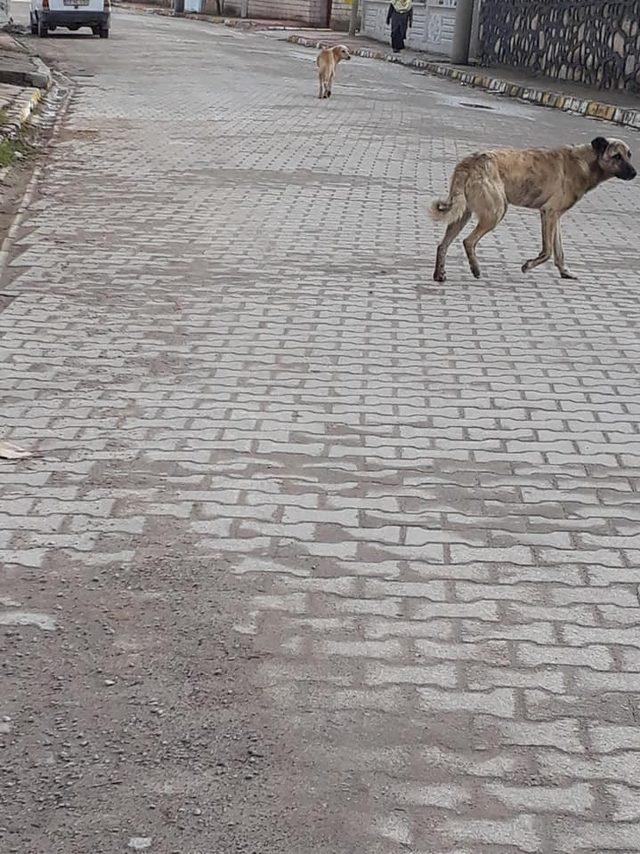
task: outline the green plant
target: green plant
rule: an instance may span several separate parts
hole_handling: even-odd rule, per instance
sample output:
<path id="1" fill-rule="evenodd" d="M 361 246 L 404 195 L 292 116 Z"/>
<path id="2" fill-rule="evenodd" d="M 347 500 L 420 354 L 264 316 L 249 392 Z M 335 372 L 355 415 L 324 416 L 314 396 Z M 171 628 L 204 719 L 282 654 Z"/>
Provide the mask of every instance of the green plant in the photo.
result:
<path id="1" fill-rule="evenodd" d="M 20 137 L 13 139 L 0 137 L 0 168 L 5 168 L 13 164 L 16 159 L 20 159 L 27 154 L 28 148 Z"/>

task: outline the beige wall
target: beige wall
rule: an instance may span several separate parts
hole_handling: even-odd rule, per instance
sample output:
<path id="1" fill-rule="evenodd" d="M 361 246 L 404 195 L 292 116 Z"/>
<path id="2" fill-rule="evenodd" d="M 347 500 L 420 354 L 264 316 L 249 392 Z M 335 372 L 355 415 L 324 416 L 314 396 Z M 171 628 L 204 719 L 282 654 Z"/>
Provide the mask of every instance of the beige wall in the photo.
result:
<path id="1" fill-rule="evenodd" d="M 345 2 L 345 0 L 333 0 L 330 25 L 332 29 L 341 30 L 347 30 L 349 26 L 351 13 L 351 3 Z"/>
<path id="2" fill-rule="evenodd" d="M 246 6 L 248 18 L 267 19 L 290 21 L 316 27 L 327 27 L 327 8 L 328 0 L 244 0 Z M 334 0 L 332 11 L 332 25 L 335 16 L 339 29 L 347 29 L 350 17 L 350 5 L 343 0 Z M 224 0 L 224 14 L 229 16 L 240 15 L 243 7 L 243 0 Z M 213 15 L 217 14 L 217 5 L 215 0 L 205 0 L 203 7 L 203 13 Z M 141 0 L 152 5 L 172 7 L 172 0 Z"/>
<path id="3" fill-rule="evenodd" d="M 248 17 L 250 18 L 298 21 L 301 23 L 313 26 L 326 26 L 326 0 L 248 0 Z M 228 0 L 225 4 L 225 13 L 232 14 L 240 14 L 241 6 L 240 0 Z"/>

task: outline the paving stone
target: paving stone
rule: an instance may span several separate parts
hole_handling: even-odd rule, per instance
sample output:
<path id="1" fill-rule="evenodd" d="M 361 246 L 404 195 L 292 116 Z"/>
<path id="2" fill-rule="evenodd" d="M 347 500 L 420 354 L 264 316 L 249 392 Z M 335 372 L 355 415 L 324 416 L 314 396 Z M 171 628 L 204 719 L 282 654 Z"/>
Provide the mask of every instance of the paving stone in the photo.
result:
<path id="1" fill-rule="evenodd" d="M 530 212 L 514 208 L 479 249 L 484 278 L 473 280 L 459 244 L 452 248 L 446 285 L 430 279 L 439 232 L 425 216 L 430 198 L 442 194 L 457 159 L 495 145 L 542 145 L 589 140 L 608 126 L 463 89 L 386 64 L 342 64 L 330 103 L 315 100 L 313 54 L 266 36 L 173 19 L 123 14 L 105 65 L 94 41 L 50 39 L 47 48 L 95 70 L 95 78 L 76 75 L 74 98 L 12 247 L 1 290 L 16 298 L 0 314 L 0 431 L 42 454 L 0 467 L 0 596 L 13 601 L 12 584 L 29 584 L 32 613 L 49 614 L 44 590 L 77 590 L 78 600 L 55 596 L 56 637 L 77 639 L 95 669 L 126 627 L 129 608 L 142 608 L 154 638 L 154 572 L 169 572 L 176 597 L 194 582 L 206 614 L 186 614 L 182 638 L 214 635 L 215 614 L 227 616 L 252 659 L 228 650 L 265 728 L 284 726 L 293 757 L 290 785 L 313 800 L 346 837 L 316 850 L 412 854 L 637 850 L 640 653 L 640 498 L 637 363 L 637 216 L 640 182 L 611 182 L 591 193 L 563 220 L 566 255 L 581 281 L 560 280 L 551 264 L 523 277 L 519 265 L 538 250 L 538 227 Z M 176 665 L 173 714 L 210 705 L 189 695 L 183 669 Z M 112 813 L 109 794 L 91 816 L 105 833 Z M 94 703 L 93 688 L 74 681 L 73 703 Z M 54 826 L 51 838 L 67 852 L 90 842 L 63 838 Z M 93 589 L 103 589 L 110 607 L 89 609 Z M 302 831 L 314 817 L 286 803 Z M 28 685 L 30 704 L 39 699 L 38 673 Z M 211 851 L 206 828 L 191 849 Z M 209 660 L 190 651 L 193 673 Z M 44 850 L 47 844 L 25 842 L 19 850 Z M 79 813 L 89 802 L 74 788 Z M 147 685 L 133 685 L 132 704 Z M 26 661 L 6 655 L 7 668 Z"/>
<path id="2" fill-rule="evenodd" d="M 486 784 L 485 790 L 507 807 L 519 811 L 527 811 L 537 813 L 545 812 L 584 815 L 588 815 L 594 806 L 594 798 L 589 785 L 578 783 L 563 788 L 559 787 L 532 786 L 520 787 L 506 786 L 498 782 L 497 784 Z"/>

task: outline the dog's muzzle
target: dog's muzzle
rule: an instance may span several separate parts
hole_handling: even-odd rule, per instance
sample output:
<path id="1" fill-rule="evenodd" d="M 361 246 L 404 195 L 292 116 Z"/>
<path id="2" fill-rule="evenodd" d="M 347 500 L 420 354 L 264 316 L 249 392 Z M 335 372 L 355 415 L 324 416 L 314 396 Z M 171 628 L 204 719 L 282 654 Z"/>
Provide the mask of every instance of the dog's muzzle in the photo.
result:
<path id="1" fill-rule="evenodd" d="M 637 175 L 637 171 L 632 165 L 628 165 L 617 174 L 623 180 L 633 180 Z"/>

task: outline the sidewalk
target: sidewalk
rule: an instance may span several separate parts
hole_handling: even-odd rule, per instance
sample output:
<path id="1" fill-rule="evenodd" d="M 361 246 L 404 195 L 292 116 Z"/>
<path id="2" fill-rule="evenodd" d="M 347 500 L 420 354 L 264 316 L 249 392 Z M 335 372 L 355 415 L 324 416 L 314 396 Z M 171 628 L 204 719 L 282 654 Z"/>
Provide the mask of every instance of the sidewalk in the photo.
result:
<path id="1" fill-rule="evenodd" d="M 434 75 L 447 78 L 500 95 L 521 99 L 530 103 L 609 121 L 625 126 L 640 129 L 640 98 L 627 93 L 596 90 L 568 81 L 560 81 L 537 78 L 514 69 L 454 65 L 442 57 L 407 49 L 398 55 L 382 43 L 360 36 L 351 38 L 343 33 L 327 30 L 310 30 L 301 28 L 289 35 L 288 41 L 299 45 L 316 49 L 337 44 L 346 44 L 354 55 L 396 63 Z"/>

